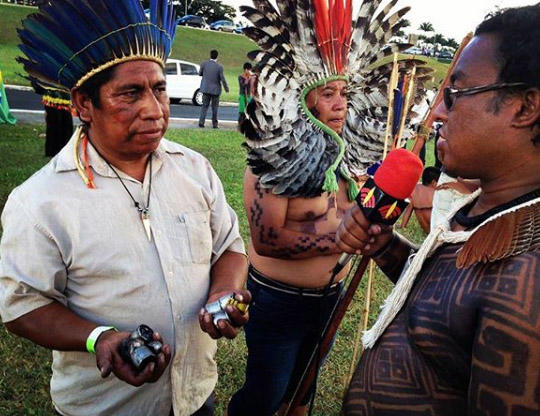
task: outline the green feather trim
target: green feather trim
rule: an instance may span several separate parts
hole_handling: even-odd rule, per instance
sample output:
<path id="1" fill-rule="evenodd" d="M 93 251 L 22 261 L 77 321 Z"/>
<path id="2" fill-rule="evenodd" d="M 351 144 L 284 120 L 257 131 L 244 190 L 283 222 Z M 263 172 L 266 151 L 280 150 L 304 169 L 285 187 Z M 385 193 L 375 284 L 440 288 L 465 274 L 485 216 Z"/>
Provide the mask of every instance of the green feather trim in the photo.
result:
<path id="1" fill-rule="evenodd" d="M 342 169 L 341 168 L 340 174 L 347 180 L 348 184 L 348 190 L 347 188 L 348 197 L 349 201 L 355 201 L 359 193 L 359 189 L 355 181 Z"/>

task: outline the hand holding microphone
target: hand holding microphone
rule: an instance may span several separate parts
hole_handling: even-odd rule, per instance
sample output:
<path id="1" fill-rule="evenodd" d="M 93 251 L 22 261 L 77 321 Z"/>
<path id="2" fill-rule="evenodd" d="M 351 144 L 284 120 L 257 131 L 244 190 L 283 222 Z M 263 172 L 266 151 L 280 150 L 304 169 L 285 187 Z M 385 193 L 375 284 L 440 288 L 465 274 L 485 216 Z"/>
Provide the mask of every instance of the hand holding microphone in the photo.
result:
<path id="1" fill-rule="evenodd" d="M 348 211 L 336 234 L 337 244 L 345 253 L 352 253 L 342 255 L 334 269 L 333 274 L 338 274 L 348 262 L 353 254 L 360 254 L 371 255 L 390 242 L 392 235 L 391 225 L 395 223 L 408 204 L 406 200 L 412 193 L 422 173 L 423 167 L 421 160 L 413 153 L 403 148 L 390 152 L 373 177 L 364 184 L 356 200 L 358 205 Z"/>

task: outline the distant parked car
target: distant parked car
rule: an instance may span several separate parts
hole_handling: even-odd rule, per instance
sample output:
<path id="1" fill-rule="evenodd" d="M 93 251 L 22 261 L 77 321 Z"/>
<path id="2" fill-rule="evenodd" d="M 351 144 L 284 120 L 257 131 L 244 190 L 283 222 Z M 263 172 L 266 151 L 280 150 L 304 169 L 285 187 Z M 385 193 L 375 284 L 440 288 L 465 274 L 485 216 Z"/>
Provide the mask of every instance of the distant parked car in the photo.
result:
<path id="1" fill-rule="evenodd" d="M 171 100 L 190 99 L 194 105 L 202 105 L 202 94 L 199 89 L 202 76 L 199 76 L 199 65 L 189 62 L 176 59 L 168 59 L 165 66 L 166 79 L 167 83 L 167 92 Z"/>
<path id="2" fill-rule="evenodd" d="M 450 51 L 444 50 L 438 54 L 438 58 L 443 59 L 453 59 L 454 56 Z"/>
<path id="3" fill-rule="evenodd" d="M 403 53 L 408 54 L 418 55 L 422 55 L 422 49 L 413 46 L 403 51 Z"/>
<path id="4" fill-rule="evenodd" d="M 208 25 L 205 19 L 202 17 L 194 15 L 186 15 L 179 19 L 178 24 L 181 25 L 195 27 L 204 28 L 208 28 Z"/>
<path id="5" fill-rule="evenodd" d="M 234 31 L 235 27 L 234 23 L 228 20 L 221 20 L 211 23 L 210 25 L 210 29 L 214 30 L 232 32 Z"/>
<path id="6" fill-rule="evenodd" d="M 234 33 L 241 34 L 243 33 L 244 29 L 245 29 L 249 26 L 245 25 L 237 24 L 234 28 Z"/>

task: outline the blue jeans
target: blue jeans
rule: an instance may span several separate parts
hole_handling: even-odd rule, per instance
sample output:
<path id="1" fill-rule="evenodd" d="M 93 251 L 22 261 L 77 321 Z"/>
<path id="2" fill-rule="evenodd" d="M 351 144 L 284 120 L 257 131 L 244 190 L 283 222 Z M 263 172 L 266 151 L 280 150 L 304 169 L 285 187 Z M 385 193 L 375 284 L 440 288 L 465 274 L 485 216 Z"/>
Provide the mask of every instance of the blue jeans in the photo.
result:
<path id="1" fill-rule="evenodd" d="M 261 276 L 251 267 L 247 285 L 253 300 L 250 309 L 250 319 L 245 328 L 245 333 L 248 353 L 245 384 L 231 399 L 228 409 L 228 416 L 271 416 L 278 410 L 281 404 L 290 400 L 318 340 L 323 327 L 339 295 L 341 285 L 333 289 L 326 297 L 284 293 L 255 282 L 252 276 Z M 310 393 L 303 399 L 302 404 L 308 404 L 314 386 L 312 384 Z"/>

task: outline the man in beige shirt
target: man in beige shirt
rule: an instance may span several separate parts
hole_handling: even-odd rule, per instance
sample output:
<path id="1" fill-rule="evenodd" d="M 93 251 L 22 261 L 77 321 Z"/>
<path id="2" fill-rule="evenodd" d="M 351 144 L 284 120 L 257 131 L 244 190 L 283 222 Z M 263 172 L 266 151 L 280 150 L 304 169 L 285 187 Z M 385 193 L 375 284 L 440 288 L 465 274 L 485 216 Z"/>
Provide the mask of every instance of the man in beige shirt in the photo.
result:
<path id="1" fill-rule="evenodd" d="M 168 125 L 169 105 L 161 59 L 136 55 L 111 67 L 108 57 L 86 79 L 67 63 L 64 87 L 71 89 L 73 101 L 84 124 L 57 157 L 11 193 L 2 215 L 3 234 L 0 249 L 0 315 L 9 330 L 53 351 L 51 394 L 56 412 L 62 415 L 211 415 L 213 406 L 208 402 L 217 379 L 214 338 L 222 336 L 232 338 L 248 318 L 237 309 L 228 307 L 230 322 L 221 319 L 215 326 L 209 313 L 202 312 L 201 307 L 235 291 L 237 300 L 249 302 L 249 292 L 242 290 L 246 272 L 246 260 L 235 214 L 226 202 L 221 183 L 207 160 L 198 153 L 162 138 Z M 155 360 L 139 372 L 118 353 L 120 345 L 138 325 L 145 323 L 155 330 L 154 338 L 165 344 Z M 118 1 L 119 9 L 133 6 L 127 1 Z M 36 73 L 30 61 L 25 64 L 27 71 Z M 145 19 L 139 25 L 156 25 Z"/>

